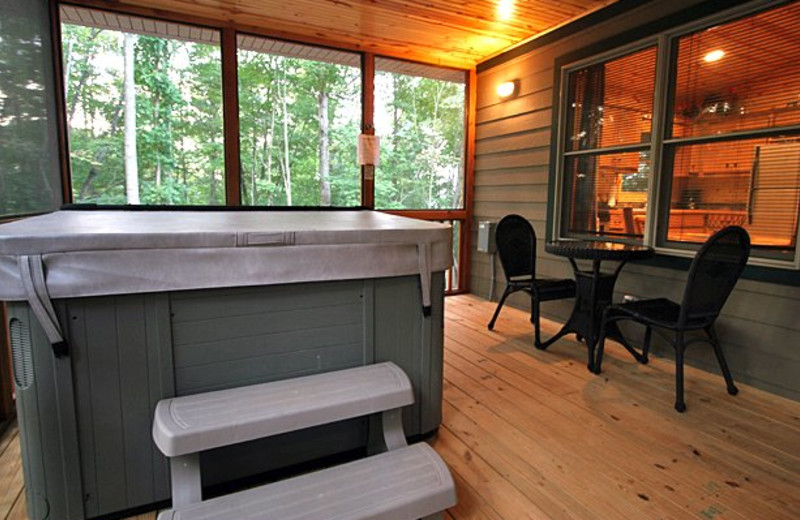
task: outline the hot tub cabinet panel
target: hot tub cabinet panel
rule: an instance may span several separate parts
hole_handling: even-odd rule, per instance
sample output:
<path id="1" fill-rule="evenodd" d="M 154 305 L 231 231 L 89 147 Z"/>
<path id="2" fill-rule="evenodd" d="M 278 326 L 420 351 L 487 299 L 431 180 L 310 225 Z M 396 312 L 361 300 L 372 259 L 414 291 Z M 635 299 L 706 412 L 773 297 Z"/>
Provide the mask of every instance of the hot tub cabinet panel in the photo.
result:
<path id="1" fill-rule="evenodd" d="M 404 410 L 404 428 L 408 435 L 431 434 L 441 422 L 443 309 L 443 273 L 437 272 L 432 279 L 432 311 L 430 317 L 423 316 L 418 276 L 132 295 L 124 295 L 56 300 L 55 305 L 70 346 L 70 357 L 54 358 L 49 341 L 25 302 L 9 304 L 9 326 L 28 341 L 15 340 L 14 361 L 29 513 L 32 519 L 55 518 L 68 520 L 90 518 L 169 499 L 168 461 L 156 450 L 151 438 L 153 412 L 159 399 L 334 370 L 383 361 L 394 361 L 411 377 L 417 403 Z M 369 420 L 359 419 L 204 453 L 204 485 L 211 485 L 362 447 L 369 441 Z"/>
<path id="2" fill-rule="evenodd" d="M 154 409 L 160 399 L 335 370 L 390 360 L 407 372 L 415 389 L 415 404 L 402 410 L 406 435 L 419 436 L 434 432 L 441 421 L 444 271 L 452 262 L 452 231 L 449 226 L 366 211 L 222 211 L 61 211 L 0 226 L 0 300 L 7 300 L 29 516 L 34 519 L 74 520 L 97 517 L 169 499 L 168 465 L 150 438 Z M 213 485 L 372 445 L 376 436 L 376 421 L 357 419 L 209 452 L 202 455 L 204 485 Z"/>

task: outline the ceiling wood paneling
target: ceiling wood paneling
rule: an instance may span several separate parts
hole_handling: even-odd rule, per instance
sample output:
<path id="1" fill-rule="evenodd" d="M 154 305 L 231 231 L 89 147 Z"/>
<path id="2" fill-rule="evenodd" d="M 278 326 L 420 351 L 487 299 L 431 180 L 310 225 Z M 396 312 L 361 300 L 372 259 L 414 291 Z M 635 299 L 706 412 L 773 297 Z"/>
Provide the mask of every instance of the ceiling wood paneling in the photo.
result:
<path id="1" fill-rule="evenodd" d="M 512 0 L 513 12 L 509 20 L 501 21 L 497 10 L 500 0 L 108 0 L 105 4 L 112 6 L 132 6 L 253 28 L 266 35 L 319 43 L 452 67 L 467 68 L 516 44 L 583 16 L 616 0 Z M 98 1 L 84 2 L 74 1 L 98 6 Z"/>

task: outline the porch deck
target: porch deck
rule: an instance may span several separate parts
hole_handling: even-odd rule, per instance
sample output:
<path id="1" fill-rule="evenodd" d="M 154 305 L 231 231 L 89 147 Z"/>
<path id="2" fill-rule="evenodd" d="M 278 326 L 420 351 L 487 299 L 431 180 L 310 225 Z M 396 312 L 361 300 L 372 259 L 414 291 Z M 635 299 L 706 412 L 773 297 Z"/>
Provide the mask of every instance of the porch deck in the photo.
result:
<path id="1" fill-rule="evenodd" d="M 459 502 L 446 516 L 452 519 L 610 519 L 629 518 L 794 519 L 800 510 L 800 404 L 739 383 L 740 394 L 734 398 L 727 395 L 721 376 L 686 367 L 687 413 L 678 415 L 673 408 L 673 362 L 654 357 L 648 366 L 637 365 L 621 347 L 609 343 L 602 376 L 591 375 L 585 368 L 585 347 L 564 339 L 543 353 L 532 348 L 532 330 L 525 313 L 506 306 L 492 333 L 485 329 L 496 304 L 468 294 L 446 299 L 444 420 L 433 445 L 448 463 L 458 486 Z M 0 439 L 0 519 L 26 519 L 18 435 L 14 425 Z M 543 320 L 544 333 L 553 333 L 559 324 Z M 148 513 L 127 520 L 154 520 L 155 513 Z"/>

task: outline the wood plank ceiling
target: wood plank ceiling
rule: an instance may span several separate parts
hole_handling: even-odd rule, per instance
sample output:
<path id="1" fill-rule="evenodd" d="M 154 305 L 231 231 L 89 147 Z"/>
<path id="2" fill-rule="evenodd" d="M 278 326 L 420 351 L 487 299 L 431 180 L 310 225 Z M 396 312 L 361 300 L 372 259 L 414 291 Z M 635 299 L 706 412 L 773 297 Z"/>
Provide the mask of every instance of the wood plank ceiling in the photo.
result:
<path id="1" fill-rule="evenodd" d="M 252 28 L 260 33 L 275 37 L 299 40 L 453 67 L 468 68 L 520 42 L 553 29 L 616 1 L 613 0 L 262 0 L 115 0 L 109 4 L 133 6 L 164 12 L 178 13 L 190 19 L 208 19 L 242 28 Z"/>

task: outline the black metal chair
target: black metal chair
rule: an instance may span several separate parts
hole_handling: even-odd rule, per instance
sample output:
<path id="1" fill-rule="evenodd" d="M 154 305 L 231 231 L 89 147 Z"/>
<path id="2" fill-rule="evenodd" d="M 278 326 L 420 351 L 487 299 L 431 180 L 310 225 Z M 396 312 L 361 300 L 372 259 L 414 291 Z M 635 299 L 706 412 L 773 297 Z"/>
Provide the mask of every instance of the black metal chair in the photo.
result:
<path id="1" fill-rule="evenodd" d="M 495 237 L 497 249 L 506 281 L 506 286 L 493 316 L 488 326 L 489 330 L 493 329 L 496 320 L 507 297 L 516 291 L 525 291 L 531 295 L 531 321 L 534 327 L 534 342 L 537 347 L 542 345 L 540 338 L 540 303 L 573 297 L 575 293 L 575 282 L 570 279 L 537 279 L 535 275 L 536 271 L 536 237 L 534 229 L 528 221 L 521 216 L 511 214 L 501 219 L 496 228 Z"/>
<path id="2" fill-rule="evenodd" d="M 675 339 L 666 338 L 675 350 L 676 376 L 676 395 L 675 408 L 679 413 L 685 410 L 683 381 L 684 350 L 690 344 L 696 342 L 706 342 L 711 344 L 726 382 L 728 393 L 733 396 L 739 392 L 735 386 L 714 328 L 714 323 L 743 270 L 750 255 L 750 239 L 747 231 L 738 226 L 729 226 L 713 234 L 700 249 L 691 264 L 681 305 L 665 298 L 642 300 L 608 306 L 604 311 L 594 372 L 600 374 L 607 324 L 622 320 L 633 320 L 646 326 L 641 362 L 647 362 L 653 327 L 675 331 Z M 708 337 L 700 337 L 686 340 L 686 331 L 703 330 Z"/>

